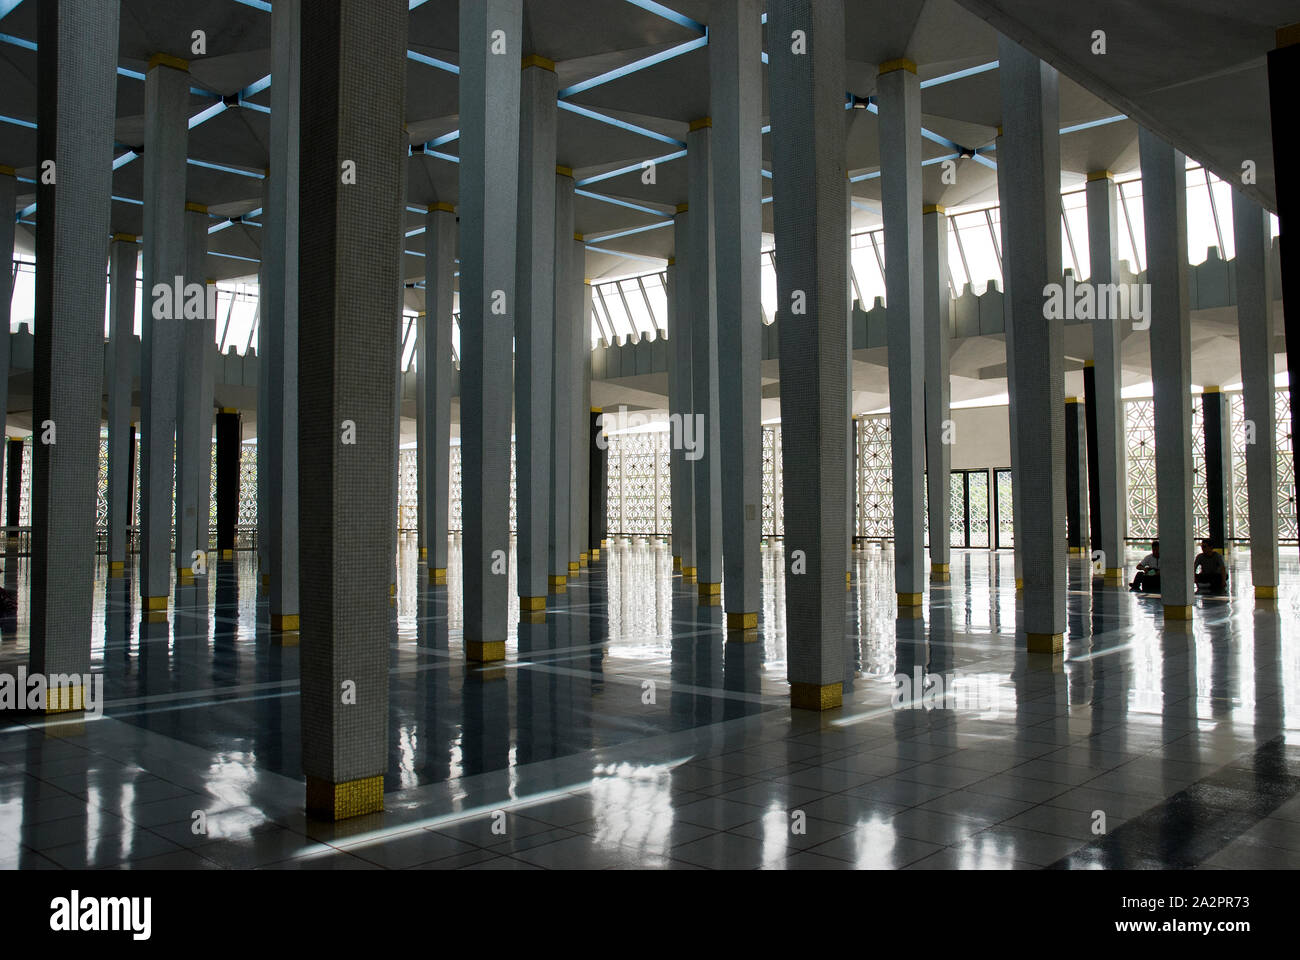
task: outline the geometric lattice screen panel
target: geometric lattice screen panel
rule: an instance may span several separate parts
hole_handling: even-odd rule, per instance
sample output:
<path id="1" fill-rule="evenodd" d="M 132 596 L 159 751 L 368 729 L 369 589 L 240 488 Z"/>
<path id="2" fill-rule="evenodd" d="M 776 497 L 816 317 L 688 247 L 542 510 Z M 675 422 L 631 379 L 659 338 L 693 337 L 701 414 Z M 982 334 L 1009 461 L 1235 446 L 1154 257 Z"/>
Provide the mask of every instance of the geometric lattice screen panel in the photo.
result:
<path id="1" fill-rule="evenodd" d="M 1128 497 L 1128 537 L 1141 542 L 1157 537 L 1157 508 L 1154 433 L 1154 401 L 1150 398 L 1124 400 L 1127 493 Z M 1230 463 L 1227 496 L 1232 508 L 1227 519 L 1229 539 L 1249 540 L 1249 495 L 1246 478 L 1246 436 L 1243 400 L 1240 390 L 1225 393 L 1228 413 Z M 1293 467 L 1289 391 L 1281 388 L 1275 391 L 1277 444 L 1276 475 L 1279 514 L 1278 535 L 1281 541 L 1297 541 L 1296 493 Z M 1202 404 L 1199 397 L 1194 397 L 1192 405 L 1193 513 L 1194 536 L 1198 539 L 1208 535 L 1208 501 Z"/>

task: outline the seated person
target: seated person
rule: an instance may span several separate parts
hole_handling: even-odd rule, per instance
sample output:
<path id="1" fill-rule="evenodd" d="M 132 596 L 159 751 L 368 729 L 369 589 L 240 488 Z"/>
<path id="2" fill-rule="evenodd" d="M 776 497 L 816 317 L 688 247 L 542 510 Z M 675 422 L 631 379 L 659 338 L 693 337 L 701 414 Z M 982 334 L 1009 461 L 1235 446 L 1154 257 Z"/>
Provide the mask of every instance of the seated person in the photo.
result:
<path id="1" fill-rule="evenodd" d="M 1158 540 L 1152 540 L 1152 551 L 1138 564 L 1135 576 L 1130 586 L 1130 590 L 1142 592 L 1160 592 L 1159 560 L 1160 552 Z"/>
<path id="2" fill-rule="evenodd" d="M 1197 588 L 1205 591 L 1222 592 L 1226 590 L 1228 581 L 1228 574 L 1225 563 L 1221 555 L 1213 550 L 1210 539 L 1203 539 L 1201 543 L 1202 551 L 1194 560 L 1194 577 Z"/>

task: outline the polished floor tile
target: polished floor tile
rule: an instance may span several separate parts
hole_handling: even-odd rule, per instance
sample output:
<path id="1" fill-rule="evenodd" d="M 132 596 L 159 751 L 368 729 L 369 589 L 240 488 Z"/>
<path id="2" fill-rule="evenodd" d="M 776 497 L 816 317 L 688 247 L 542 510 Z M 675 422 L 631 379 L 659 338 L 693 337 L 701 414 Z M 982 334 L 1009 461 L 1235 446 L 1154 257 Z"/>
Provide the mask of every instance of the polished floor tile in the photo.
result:
<path id="1" fill-rule="evenodd" d="M 505 664 L 483 670 L 464 661 L 458 544 L 453 545 L 448 586 L 431 588 L 411 540 L 403 538 L 389 640 L 390 700 L 385 812 L 331 825 L 304 816 L 298 695 L 299 651 L 270 630 L 252 556 L 217 563 L 204 584 L 178 587 L 166 623 L 143 620 L 131 579 L 108 579 L 99 564 L 92 642 L 93 670 L 106 678 L 102 716 L 45 720 L 30 714 L 0 715 L 0 869 L 761 869 L 1296 868 L 1300 852 L 1300 564 L 1284 558 L 1281 600 L 1256 604 L 1244 550 L 1229 558 L 1234 592 L 1225 598 L 1199 598 L 1191 625 L 1165 624 L 1159 599 L 1089 584 L 1083 563 L 1071 562 L 1067 647 L 1060 658 L 1029 656 L 1013 634 L 1017 600 L 1011 554 L 954 550 L 951 583 L 929 587 L 922 619 L 897 619 L 891 554 L 874 547 L 855 551 L 845 628 L 844 706 L 821 716 L 788 709 L 781 546 L 766 546 L 758 641 L 727 643 L 719 607 L 700 607 L 694 586 L 682 583 L 662 542 L 617 542 L 549 603 L 545 622 L 511 625 Z M 27 660 L 27 611 L 0 622 L 0 671 L 12 673 Z M 944 685 L 939 700 L 895 703 L 898 676 Z M 31 573 L 24 557 L 6 557 L 3 580 L 24 589 Z"/>

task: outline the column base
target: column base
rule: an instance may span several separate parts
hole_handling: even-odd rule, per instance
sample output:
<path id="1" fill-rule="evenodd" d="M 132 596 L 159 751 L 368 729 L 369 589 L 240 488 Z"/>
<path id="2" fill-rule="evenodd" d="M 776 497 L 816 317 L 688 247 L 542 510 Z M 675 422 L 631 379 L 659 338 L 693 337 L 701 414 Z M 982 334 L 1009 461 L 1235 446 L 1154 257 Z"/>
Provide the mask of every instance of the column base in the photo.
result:
<path id="1" fill-rule="evenodd" d="M 824 685 L 790 682 L 790 702 L 792 708 L 819 711 L 824 711 L 842 707 L 842 682 Z"/>
<path id="2" fill-rule="evenodd" d="M 142 608 L 146 611 L 151 612 L 166 611 L 168 606 L 168 596 L 144 596 L 142 599 Z"/>
<path id="3" fill-rule="evenodd" d="M 529 611 L 544 610 L 546 605 L 546 596 L 520 596 L 519 600 L 521 612 L 525 610 Z"/>
<path id="4" fill-rule="evenodd" d="M 478 662 L 491 662 L 505 660 L 505 641 L 466 641 L 465 647 L 467 659 Z"/>
<path id="5" fill-rule="evenodd" d="M 261 579 L 261 585 L 263 589 L 269 589 L 270 583 L 270 574 L 262 574 Z"/>
<path id="6" fill-rule="evenodd" d="M 1125 580 L 1125 575 L 1124 568 L 1106 568 L 1104 576 L 1104 583 L 1108 585 L 1123 585 Z"/>
<path id="7" fill-rule="evenodd" d="M 1015 578 L 1015 587 L 1016 591 L 1023 591 L 1024 585 L 1023 578 Z"/>
<path id="8" fill-rule="evenodd" d="M 177 582 L 181 584 L 192 584 L 194 580 L 194 574 L 192 568 L 189 567 L 177 568 Z"/>
<path id="9" fill-rule="evenodd" d="M 681 556 L 673 556 L 672 567 L 673 572 L 680 572 L 682 568 Z"/>
<path id="10" fill-rule="evenodd" d="M 579 562 L 573 561 L 568 563 L 568 573 L 570 577 L 580 572 L 581 566 Z"/>
<path id="11" fill-rule="evenodd" d="M 280 632 L 297 632 L 300 628 L 300 616 L 287 614 L 271 614 L 271 627 L 273 631 Z"/>
<path id="12" fill-rule="evenodd" d="M 923 609 L 919 606 L 900 606 L 897 608 L 896 619 L 900 620 L 913 619 L 923 619 Z"/>
<path id="13" fill-rule="evenodd" d="M 396 583 L 390 583 L 390 587 L 389 594 L 390 597 L 395 597 L 396 593 Z"/>
<path id="14" fill-rule="evenodd" d="M 519 623 L 538 624 L 542 624 L 546 622 L 546 613 L 545 609 L 537 610 L 529 610 L 521 607 L 519 617 Z"/>
<path id="15" fill-rule="evenodd" d="M 1254 588 L 1254 595 L 1256 599 L 1266 599 L 1270 600 L 1278 598 L 1278 588 L 1275 586 L 1270 586 L 1256 585 Z"/>
<path id="16" fill-rule="evenodd" d="M 225 560 L 233 560 L 235 551 L 232 549 L 223 549 L 220 553 L 220 559 Z"/>
<path id="17" fill-rule="evenodd" d="M 431 584 L 438 585 L 445 585 L 447 582 L 447 572 L 446 568 L 431 568 L 429 571 L 429 580 Z"/>
<path id="18" fill-rule="evenodd" d="M 419 548 L 419 559 L 427 559 L 427 548 L 421 547 L 423 548 Z"/>
<path id="19" fill-rule="evenodd" d="M 909 593 L 899 592 L 897 595 L 897 602 L 900 609 L 904 607 L 920 607 L 922 603 L 923 593 Z"/>
<path id="20" fill-rule="evenodd" d="M 1188 621 L 1192 619 L 1192 605 L 1164 605 L 1163 610 L 1165 620 L 1171 620 Z"/>
<path id="21" fill-rule="evenodd" d="M 109 565 L 109 578 L 125 577 L 125 562 L 121 561 L 112 561 Z"/>
<path id="22" fill-rule="evenodd" d="M 1086 552 L 1086 548 L 1079 546 L 1068 546 L 1068 554 L 1071 556 L 1077 556 L 1082 555 Z"/>
<path id="23" fill-rule="evenodd" d="M 930 571 L 930 578 L 932 582 L 950 582 L 950 563 L 932 563 Z"/>
<path id="24" fill-rule="evenodd" d="M 720 595 L 721 591 L 721 583 L 713 583 L 701 581 L 698 584 L 698 593 L 700 597 Z"/>
<path id="25" fill-rule="evenodd" d="M 300 632 L 296 631 L 285 631 L 277 632 L 273 631 L 271 640 L 273 646 L 283 648 L 297 648 L 300 644 Z"/>
<path id="26" fill-rule="evenodd" d="M 684 583 L 689 582 L 694 582 L 697 574 L 697 568 L 690 566 L 683 566 L 681 569 L 682 579 Z"/>
<path id="27" fill-rule="evenodd" d="M 376 812 L 383 811 L 383 775 L 334 784 L 311 776 L 306 777 L 306 808 L 308 815 L 321 820 L 335 821 Z"/>
<path id="28" fill-rule="evenodd" d="M 1027 652 L 1039 654 L 1053 654 L 1063 652 L 1064 646 L 1063 634 L 1026 633 Z"/>
<path id="29" fill-rule="evenodd" d="M 600 548 L 593 548 L 590 552 L 590 562 L 598 562 L 600 559 Z"/>
<path id="30" fill-rule="evenodd" d="M 729 612 L 726 614 L 727 630 L 732 631 L 757 630 L 758 613 L 741 613 Z"/>

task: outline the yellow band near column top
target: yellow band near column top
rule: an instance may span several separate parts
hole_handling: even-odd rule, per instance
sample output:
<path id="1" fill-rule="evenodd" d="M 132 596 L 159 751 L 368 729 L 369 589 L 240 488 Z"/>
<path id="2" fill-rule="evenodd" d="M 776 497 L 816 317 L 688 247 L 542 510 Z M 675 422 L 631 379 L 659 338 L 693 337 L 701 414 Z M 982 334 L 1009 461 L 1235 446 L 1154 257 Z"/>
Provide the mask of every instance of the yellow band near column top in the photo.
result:
<path id="1" fill-rule="evenodd" d="M 435 212 L 435 211 L 452 213 L 456 212 L 452 204 L 444 202 L 436 202 L 428 206 L 428 212 Z"/>
<path id="2" fill-rule="evenodd" d="M 521 68 L 526 69 L 530 67 L 538 67 L 554 73 L 556 68 L 555 62 L 545 57 L 535 54 L 531 54 L 522 58 Z"/>
<path id="3" fill-rule="evenodd" d="M 153 55 L 149 60 L 147 66 L 147 72 L 158 66 L 166 66 L 177 70 L 189 72 L 189 61 L 172 55 L 160 52 Z"/>
<path id="4" fill-rule="evenodd" d="M 711 128 L 712 124 L 711 117 L 706 116 L 690 121 L 689 128 L 690 132 L 706 128 Z"/>
<path id="5" fill-rule="evenodd" d="M 886 74 L 900 70 L 905 70 L 913 74 L 917 74 L 917 65 L 911 60 L 904 58 L 899 58 L 886 61 L 880 64 L 878 73 L 881 77 Z"/>

